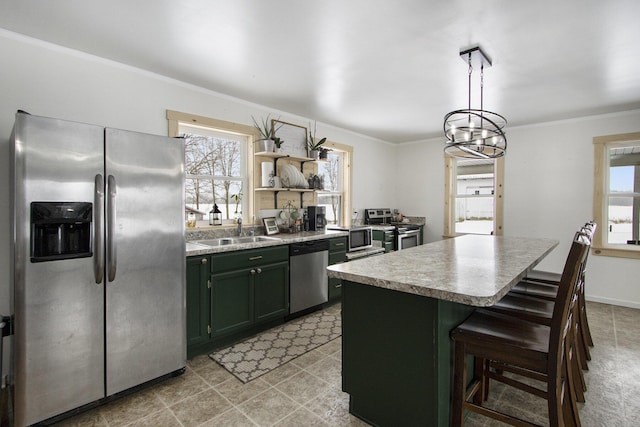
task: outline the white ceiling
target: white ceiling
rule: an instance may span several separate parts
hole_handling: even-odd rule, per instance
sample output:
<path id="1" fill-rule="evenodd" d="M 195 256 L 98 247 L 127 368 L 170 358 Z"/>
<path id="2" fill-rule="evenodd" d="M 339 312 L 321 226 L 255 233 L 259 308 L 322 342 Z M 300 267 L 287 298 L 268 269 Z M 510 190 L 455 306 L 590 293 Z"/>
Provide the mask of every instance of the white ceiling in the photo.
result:
<path id="1" fill-rule="evenodd" d="M 504 115 L 511 126 L 640 108 L 640 24 L 640 1 L 636 0 L 439 1 L 433 0 L 329 0 L 315 1 L 289 0 L 157 0 L 153 1 L 109 0 L 0 0 L 0 27 L 37 38 L 127 64 L 282 111 L 309 118 L 391 142 L 413 141 L 442 135 L 442 119 L 448 111 L 467 107 L 467 67 L 459 56 L 459 50 L 479 44 L 493 61 L 493 67 L 485 70 L 484 108 Z"/>

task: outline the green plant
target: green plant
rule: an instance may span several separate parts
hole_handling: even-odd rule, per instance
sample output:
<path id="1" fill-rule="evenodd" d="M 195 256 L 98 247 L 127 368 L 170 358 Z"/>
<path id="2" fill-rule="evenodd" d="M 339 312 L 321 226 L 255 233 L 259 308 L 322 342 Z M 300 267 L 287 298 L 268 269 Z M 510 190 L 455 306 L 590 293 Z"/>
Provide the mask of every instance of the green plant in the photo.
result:
<path id="1" fill-rule="evenodd" d="M 326 142 L 326 137 L 319 140 L 317 140 L 316 135 L 317 128 L 316 126 L 316 122 L 314 122 L 314 124 L 313 133 L 311 130 L 311 125 L 309 122 L 309 132 L 307 140 L 307 144 L 309 148 L 309 150 L 313 151 L 316 150 L 320 150 L 321 146 Z"/>
<path id="2" fill-rule="evenodd" d="M 279 122 L 280 124 L 274 127 L 270 118 L 269 113 L 266 118 L 261 121 L 259 124 L 253 116 L 252 117 L 253 122 L 256 129 L 257 129 L 261 136 L 258 140 L 276 140 L 275 132 L 281 127 L 283 123 Z M 280 144 L 284 142 L 278 138 L 281 141 Z"/>
<path id="3" fill-rule="evenodd" d="M 284 144 L 285 141 L 282 139 L 278 137 L 273 137 L 274 145 L 278 148 L 280 148 L 282 144 Z"/>

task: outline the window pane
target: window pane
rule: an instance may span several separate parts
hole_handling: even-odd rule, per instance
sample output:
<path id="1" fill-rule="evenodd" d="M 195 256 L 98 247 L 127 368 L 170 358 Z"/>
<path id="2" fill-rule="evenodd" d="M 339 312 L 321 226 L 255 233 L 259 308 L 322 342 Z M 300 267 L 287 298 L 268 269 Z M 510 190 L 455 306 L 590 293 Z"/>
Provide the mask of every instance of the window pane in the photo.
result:
<path id="1" fill-rule="evenodd" d="M 460 160 L 456 161 L 456 190 L 455 213 L 455 233 L 492 234 L 494 226 L 494 160 Z"/>
<path id="2" fill-rule="evenodd" d="M 342 157 L 341 154 L 330 152 L 328 154 L 326 162 L 318 162 L 318 175 L 324 177 L 324 191 L 341 192 L 342 190 L 342 178 L 341 174 L 342 168 L 341 161 Z"/>
<path id="3" fill-rule="evenodd" d="M 494 197 L 479 197 L 477 198 L 457 198 L 455 205 L 455 233 L 461 233 L 484 234 L 493 234 L 493 217 Z"/>
<path id="4" fill-rule="evenodd" d="M 223 219 L 234 219 L 241 217 L 243 209 L 243 191 L 245 176 L 244 168 L 246 152 L 245 147 L 248 142 L 247 136 L 206 127 L 180 124 L 180 132 L 184 136 L 185 146 L 185 171 L 186 177 L 185 184 L 186 206 L 194 211 L 199 220 L 206 220 L 215 203 L 219 206 Z"/>
<path id="5" fill-rule="evenodd" d="M 188 175 L 206 175 L 219 176 L 240 177 L 242 172 L 241 143 L 237 141 L 229 140 L 208 136 L 189 134 L 185 134 L 185 170 Z"/>
<path id="6" fill-rule="evenodd" d="M 200 211 L 211 205 L 213 200 L 212 184 L 211 180 L 191 179 L 186 179 L 185 183 L 186 205 L 191 208 Z"/>
<path id="7" fill-rule="evenodd" d="M 242 214 L 242 181 L 228 181 L 218 180 L 214 181 L 215 192 L 216 196 L 214 201 L 212 187 L 212 180 L 208 179 L 185 179 L 186 207 L 194 210 L 197 216 L 203 215 L 197 220 L 207 219 L 209 211 L 213 208 L 213 203 L 217 204 L 222 214 L 222 219 L 235 219 Z"/>
<path id="8" fill-rule="evenodd" d="M 610 178 L 609 180 L 610 192 L 633 192 L 634 186 L 634 174 L 635 166 L 621 166 L 619 167 L 610 167 Z"/>
<path id="9" fill-rule="evenodd" d="M 608 207 L 608 243 L 627 244 L 627 241 L 633 239 L 633 224 L 632 220 L 633 216 L 633 197 L 610 197 Z"/>
<path id="10" fill-rule="evenodd" d="M 338 222 L 342 208 L 341 204 L 342 202 L 342 196 L 338 194 L 318 194 L 318 205 L 325 206 L 326 210 L 326 219 L 329 224 L 338 224 Z"/>

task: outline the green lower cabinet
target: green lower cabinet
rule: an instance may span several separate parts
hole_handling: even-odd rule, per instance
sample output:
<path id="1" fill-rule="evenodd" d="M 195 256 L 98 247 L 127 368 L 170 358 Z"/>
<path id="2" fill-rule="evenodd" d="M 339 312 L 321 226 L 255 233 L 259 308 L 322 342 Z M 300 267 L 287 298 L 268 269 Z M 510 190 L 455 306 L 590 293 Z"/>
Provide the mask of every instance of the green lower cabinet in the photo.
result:
<path id="1" fill-rule="evenodd" d="M 342 263 L 347 261 L 346 255 L 347 239 L 346 237 L 338 237 L 330 239 L 329 257 L 328 264 L 331 265 Z M 329 301 L 335 301 L 340 299 L 342 294 L 342 280 L 335 278 L 328 278 L 328 297 Z"/>
<path id="2" fill-rule="evenodd" d="M 253 300 L 252 296 L 253 288 L 253 276 L 246 270 L 241 270 L 211 275 L 212 287 L 211 299 L 212 315 L 212 336 L 217 336 L 234 332 L 250 326 L 253 322 Z"/>
<path id="3" fill-rule="evenodd" d="M 289 260 L 288 245 L 239 251 L 187 258 L 187 357 L 190 359 L 200 354 L 204 354 L 227 343 L 237 340 L 284 320 L 289 313 Z"/>
<path id="4" fill-rule="evenodd" d="M 210 274 L 211 256 L 204 256 L 188 257 L 186 263 L 186 297 L 187 309 L 186 313 L 187 341 L 187 345 L 188 349 L 207 344 L 210 339 L 211 311 L 210 300 Z"/>
<path id="5" fill-rule="evenodd" d="M 374 240 L 380 241 L 382 246 L 385 250 L 385 254 L 394 250 L 394 233 L 393 229 L 389 230 L 373 230 L 372 236 Z"/>
<path id="6" fill-rule="evenodd" d="M 271 320 L 275 318 L 282 318 L 289 314 L 289 263 L 286 261 L 261 267 L 260 271 L 253 276 L 254 302 L 254 322 L 259 323 Z"/>

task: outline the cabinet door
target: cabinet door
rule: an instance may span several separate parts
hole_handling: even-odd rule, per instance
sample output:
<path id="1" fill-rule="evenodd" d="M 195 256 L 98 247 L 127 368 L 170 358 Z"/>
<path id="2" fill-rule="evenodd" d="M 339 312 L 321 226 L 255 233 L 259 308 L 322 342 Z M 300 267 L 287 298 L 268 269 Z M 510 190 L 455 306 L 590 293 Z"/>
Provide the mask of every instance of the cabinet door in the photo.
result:
<path id="1" fill-rule="evenodd" d="M 206 343 L 210 337 L 210 316 L 211 312 L 210 305 L 210 290 L 208 286 L 210 275 L 210 257 L 206 256 L 187 257 L 186 268 L 186 312 L 187 344 L 188 348 L 195 345 Z"/>
<path id="2" fill-rule="evenodd" d="M 283 317 L 289 314 L 289 266 L 287 261 L 273 264 L 266 265 L 256 268 L 256 272 L 253 276 L 254 282 L 255 322 L 257 323 L 279 317 Z"/>
<path id="3" fill-rule="evenodd" d="M 212 285 L 211 301 L 212 331 L 212 335 L 217 336 L 233 332 L 249 326 L 253 323 L 253 301 L 252 290 L 253 276 L 248 268 L 225 273 L 215 274 L 211 275 Z"/>
<path id="4" fill-rule="evenodd" d="M 333 300 L 338 299 L 341 297 L 342 293 L 342 279 L 336 278 L 329 278 L 328 282 L 329 290 L 329 295 L 328 293 L 329 300 Z"/>

